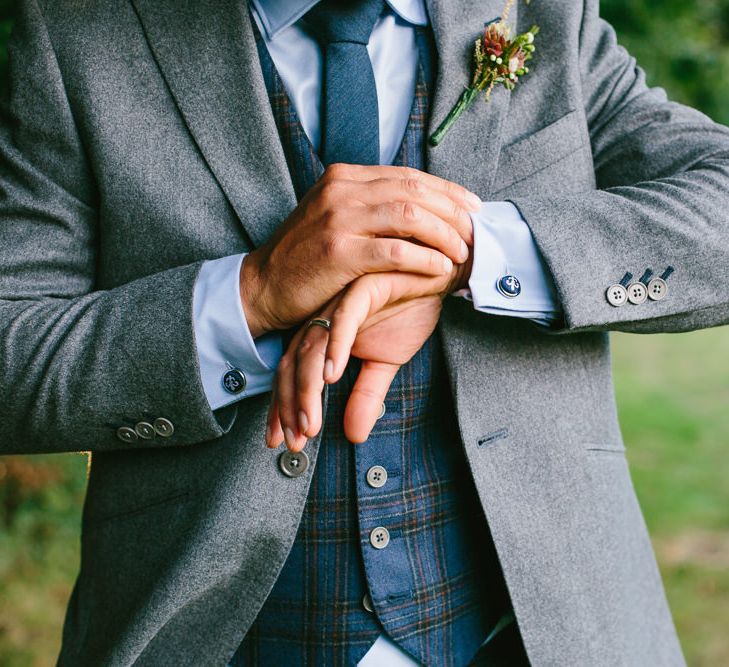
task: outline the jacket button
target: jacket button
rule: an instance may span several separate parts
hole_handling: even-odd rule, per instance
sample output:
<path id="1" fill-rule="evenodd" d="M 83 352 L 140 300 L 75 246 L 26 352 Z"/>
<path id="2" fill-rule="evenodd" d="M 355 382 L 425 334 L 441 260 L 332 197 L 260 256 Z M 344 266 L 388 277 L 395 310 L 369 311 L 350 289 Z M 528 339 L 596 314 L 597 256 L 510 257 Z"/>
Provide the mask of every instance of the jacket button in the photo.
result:
<path id="1" fill-rule="evenodd" d="M 137 434 L 134 429 L 127 426 L 122 427 L 118 428 L 116 434 L 118 439 L 125 443 L 129 444 L 133 443 L 137 441 L 139 436 Z"/>
<path id="2" fill-rule="evenodd" d="M 374 613 L 374 608 L 373 603 L 371 597 L 369 593 L 365 593 L 362 600 L 362 604 L 365 610 L 370 613 Z"/>
<path id="3" fill-rule="evenodd" d="M 147 422 L 142 421 L 137 423 L 134 429 L 136 433 L 141 439 L 146 440 L 150 440 L 154 438 L 156 434 L 153 425 Z"/>
<path id="4" fill-rule="evenodd" d="M 615 284 L 607 289 L 606 295 L 607 301 L 614 307 L 621 307 L 628 301 L 628 294 L 626 288 L 620 284 Z"/>
<path id="5" fill-rule="evenodd" d="M 387 470 L 382 466 L 377 465 L 369 468 L 366 474 L 366 482 L 373 488 L 381 488 L 387 482 L 388 476 Z"/>
<path id="6" fill-rule="evenodd" d="M 174 432 L 174 426 L 171 421 L 165 418 L 161 417 L 154 420 L 153 427 L 155 432 L 161 437 L 167 438 L 172 436 Z"/>
<path id="7" fill-rule="evenodd" d="M 628 286 L 627 291 L 628 300 L 634 305 L 641 305 L 648 299 L 648 291 L 643 283 L 636 282 Z"/>
<path id="8" fill-rule="evenodd" d="M 377 420 L 379 420 L 383 418 L 386 412 L 386 406 L 384 402 L 383 401 L 381 408 L 381 410 L 377 418 Z"/>
<path id="9" fill-rule="evenodd" d="M 389 531 L 383 527 L 377 527 L 371 531 L 369 538 L 371 545 L 377 549 L 383 549 L 388 546 L 390 539 Z"/>
<path id="10" fill-rule="evenodd" d="M 647 292 L 650 299 L 654 301 L 661 301 L 668 295 L 668 286 L 665 280 L 661 278 L 654 278 L 648 283 Z"/>
<path id="11" fill-rule="evenodd" d="M 279 466 L 282 472 L 288 477 L 295 478 L 300 476 L 305 473 L 309 466 L 309 457 L 304 451 L 296 452 L 285 451 L 279 457 Z"/>

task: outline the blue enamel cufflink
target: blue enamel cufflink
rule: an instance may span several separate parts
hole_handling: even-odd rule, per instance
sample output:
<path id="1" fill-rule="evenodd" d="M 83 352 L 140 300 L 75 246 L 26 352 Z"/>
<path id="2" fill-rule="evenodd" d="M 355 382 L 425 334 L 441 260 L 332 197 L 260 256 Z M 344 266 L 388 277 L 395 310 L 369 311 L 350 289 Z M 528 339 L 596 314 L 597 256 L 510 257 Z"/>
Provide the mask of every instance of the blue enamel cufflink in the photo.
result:
<path id="1" fill-rule="evenodd" d="M 243 372 L 236 368 L 231 368 L 223 375 L 222 382 L 224 388 L 228 393 L 236 395 L 244 391 L 247 384 L 247 378 Z"/>
<path id="2" fill-rule="evenodd" d="M 497 282 L 497 289 L 504 297 L 511 298 L 515 298 L 519 296 L 522 290 L 520 282 L 514 275 L 506 275 Z"/>

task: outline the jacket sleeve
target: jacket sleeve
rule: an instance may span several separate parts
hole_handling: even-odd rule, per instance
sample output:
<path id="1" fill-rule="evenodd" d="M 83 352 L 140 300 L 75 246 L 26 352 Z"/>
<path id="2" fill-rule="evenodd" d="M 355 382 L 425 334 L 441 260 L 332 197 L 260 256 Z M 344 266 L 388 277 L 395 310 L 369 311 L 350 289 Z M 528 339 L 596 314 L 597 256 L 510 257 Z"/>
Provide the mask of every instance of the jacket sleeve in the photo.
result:
<path id="1" fill-rule="evenodd" d="M 0 115 L 0 407 L 0 454 L 54 452 L 191 445 L 220 437 L 231 427 L 237 408 L 214 413 L 208 404 L 199 375 L 192 316 L 192 295 L 201 262 L 141 278 L 107 292 L 96 289 L 97 240 L 103 226 L 98 214 L 97 195 L 41 12 L 34 0 L 23 0 L 10 46 L 10 89 Z"/>
<path id="2" fill-rule="evenodd" d="M 563 332 L 586 330 L 619 330 L 644 333 L 685 331 L 729 323 L 729 130 L 690 108 L 668 101 L 662 89 L 647 87 L 644 74 L 625 50 L 617 44 L 614 30 L 599 17 L 599 0 L 586 0 L 580 36 L 580 65 L 583 94 L 595 166 L 598 190 L 574 195 L 549 195 L 511 199 L 528 223 L 553 276 L 564 313 Z M 659 277 L 669 268 L 668 291 L 664 299 L 613 307 L 606 298 L 607 289 L 631 272 L 637 281 L 648 268 Z"/>

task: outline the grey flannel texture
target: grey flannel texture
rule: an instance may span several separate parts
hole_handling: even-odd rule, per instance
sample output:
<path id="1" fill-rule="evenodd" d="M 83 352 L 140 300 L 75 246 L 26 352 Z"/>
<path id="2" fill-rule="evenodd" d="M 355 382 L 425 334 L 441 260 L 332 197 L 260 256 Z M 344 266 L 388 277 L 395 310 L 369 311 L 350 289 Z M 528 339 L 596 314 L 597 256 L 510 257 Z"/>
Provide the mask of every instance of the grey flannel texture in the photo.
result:
<path id="1" fill-rule="evenodd" d="M 267 396 L 248 399 L 220 415 L 210 412 L 198 377 L 191 311 L 192 290 L 201 261 L 250 249 L 266 240 L 296 202 L 265 91 L 246 7 L 232 0 L 23 0 L 11 48 L 12 90 L 0 124 L 0 395 L 3 405 L 0 454 L 92 450 L 93 456 L 83 522 L 82 564 L 66 620 L 60 665 L 225 665 L 272 587 L 293 541 L 311 476 L 288 480 L 277 469 L 277 454 L 262 446 Z M 668 332 L 720 325 L 729 322 L 729 229 L 726 222 L 729 132 L 697 112 L 667 101 L 662 91 L 647 88 L 642 73 L 598 16 L 598 1 L 533 3 L 511 14 L 521 30 L 536 22 L 542 27 L 532 71 L 516 91 L 495 90 L 490 104 L 477 104 L 428 157 L 431 172 L 461 183 L 488 199 L 510 199 L 520 208 L 551 268 L 565 312 L 564 328 L 548 334 L 527 322 L 478 314 L 464 300 L 448 299 L 441 329 L 464 447 L 497 547 L 530 659 L 536 665 L 682 665 L 683 660 L 624 455 L 611 384 L 608 331 Z M 441 61 L 432 124 L 444 118 L 469 76 L 469 48 L 485 21 L 499 15 L 503 0 L 433 0 L 428 3 Z M 604 289 L 627 273 L 670 266 L 675 267 L 667 300 L 616 309 L 606 304 Z M 164 416 L 176 424 L 175 436 L 130 446 L 115 439 L 115 428 L 147 415 Z M 314 463 L 318 441 L 307 446 Z"/>

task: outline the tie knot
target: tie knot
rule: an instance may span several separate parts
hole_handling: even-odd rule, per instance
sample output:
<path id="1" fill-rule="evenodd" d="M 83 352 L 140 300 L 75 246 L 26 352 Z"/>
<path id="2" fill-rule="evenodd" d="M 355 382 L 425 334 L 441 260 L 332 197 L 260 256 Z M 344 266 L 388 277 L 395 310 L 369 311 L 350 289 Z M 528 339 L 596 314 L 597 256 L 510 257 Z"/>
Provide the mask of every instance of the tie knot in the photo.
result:
<path id="1" fill-rule="evenodd" d="M 306 21 L 313 30 L 317 40 L 324 46 L 332 43 L 347 42 L 366 45 L 376 22 L 384 8 L 384 0 L 322 0 L 306 14 Z"/>

